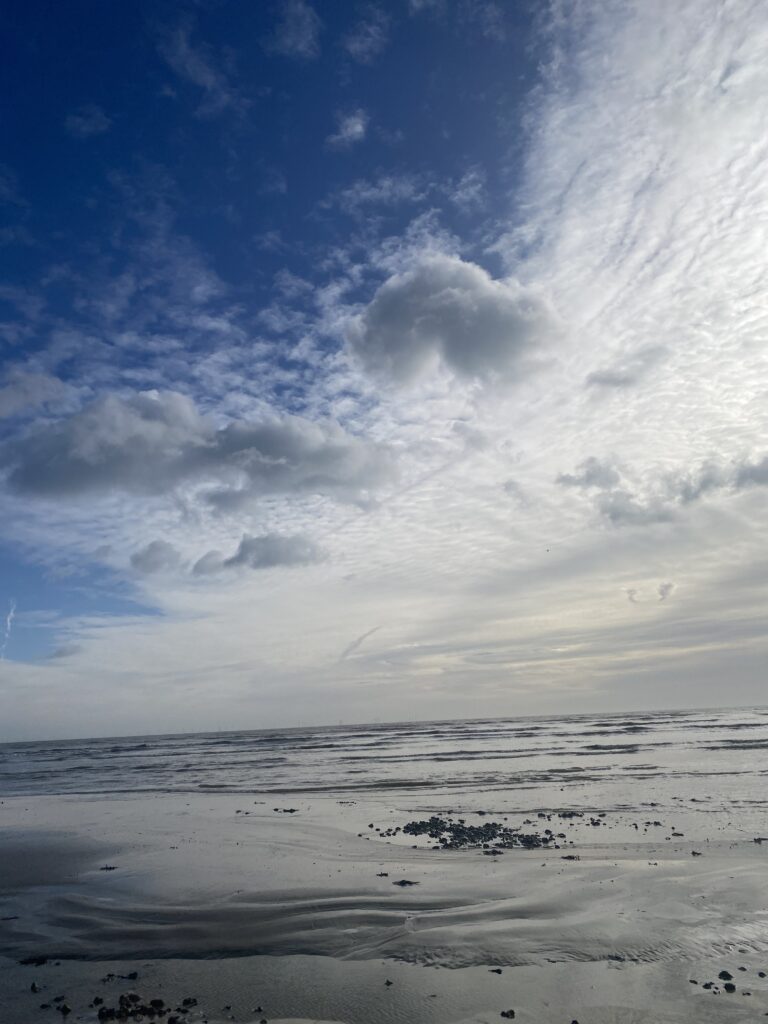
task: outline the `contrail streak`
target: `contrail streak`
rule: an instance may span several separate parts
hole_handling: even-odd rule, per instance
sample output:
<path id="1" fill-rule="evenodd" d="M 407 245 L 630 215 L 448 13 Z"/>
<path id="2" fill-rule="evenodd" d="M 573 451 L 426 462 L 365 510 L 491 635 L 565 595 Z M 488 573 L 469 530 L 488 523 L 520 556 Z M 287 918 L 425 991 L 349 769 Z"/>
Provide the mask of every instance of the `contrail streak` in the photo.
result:
<path id="1" fill-rule="evenodd" d="M 377 626 L 357 638 L 345 648 L 339 658 L 339 662 L 342 662 L 352 655 L 362 644 L 366 639 L 378 631 L 382 626 Z"/>
<path id="2" fill-rule="evenodd" d="M 9 605 L 9 610 L 5 619 L 5 627 L 2 645 L 0 648 L 0 661 L 5 660 L 5 653 L 11 635 L 12 627 L 16 611 L 16 601 L 12 598 Z"/>

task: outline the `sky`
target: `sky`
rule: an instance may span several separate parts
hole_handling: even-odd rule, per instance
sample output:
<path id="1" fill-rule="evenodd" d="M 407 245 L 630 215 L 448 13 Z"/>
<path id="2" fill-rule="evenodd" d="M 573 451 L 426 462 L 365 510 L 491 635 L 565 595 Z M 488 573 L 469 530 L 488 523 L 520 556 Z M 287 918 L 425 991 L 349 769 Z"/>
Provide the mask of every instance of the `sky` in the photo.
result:
<path id="1" fill-rule="evenodd" d="M 768 656 L 768 518 L 768 7 L 758 0 L 362 0 L 174 0 L 115 4 L 10 0 L 2 12 L 0 189 L 0 740 L 765 703 Z"/>

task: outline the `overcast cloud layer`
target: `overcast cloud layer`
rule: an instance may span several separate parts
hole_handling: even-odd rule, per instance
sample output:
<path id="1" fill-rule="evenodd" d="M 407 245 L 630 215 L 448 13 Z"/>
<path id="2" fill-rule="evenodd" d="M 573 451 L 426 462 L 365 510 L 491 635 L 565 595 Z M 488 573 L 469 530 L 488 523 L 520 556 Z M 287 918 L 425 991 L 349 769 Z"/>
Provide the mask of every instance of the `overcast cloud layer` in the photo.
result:
<path id="1" fill-rule="evenodd" d="M 300 723 L 761 703 L 767 659 L 766 501 L 768 501 L 768 10 L 763 3 L 681 0 L 678 4 L 615 2 L 516 5 L 410 3 L 332 7 L 285 0 L 238 24 L 181 4 L 161 22 L 149 7 L 114 28 L 98 23 L 88 31 L 126 33 L 102 94 L 85 72 L 60 96 L 33 91 L 1 174 L 2 241 L 16 268 L 0 287 L 1 603 L 14 608 L 0 661 L 0 737 L 121 734 Z M 138 80 L 153 113 L 139 131 L 125 82 Z M 30 150 L 23 127 L 35 115 L 47 140 Z M 51 175 L 41 191 L 39 165 L 48 159 Z"/>

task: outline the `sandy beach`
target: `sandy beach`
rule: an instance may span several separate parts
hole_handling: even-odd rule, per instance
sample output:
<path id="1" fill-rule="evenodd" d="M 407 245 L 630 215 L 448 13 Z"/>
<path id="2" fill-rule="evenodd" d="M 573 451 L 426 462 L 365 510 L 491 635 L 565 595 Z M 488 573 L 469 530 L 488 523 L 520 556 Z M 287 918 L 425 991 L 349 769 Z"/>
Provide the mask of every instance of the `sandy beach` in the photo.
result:
<path id="1" fill-rule="evenodd" d="M 723 800 L 728 777 L 689 771 L 687 780 L 669 771 L 663 783 L 622 782 L 623 801 L 611 780 L 501 788 L 482 794 L 466 789 L 467 753 L 454 760 L 453 791 L 421 792 L 391 784 L 338 793 L 174 792 L 5 796 L 0 852 L 3 1021 L 137 1019 L 142 1006 L 158 1020 L 235 1021 L 323 1020 L 359 1024 L 370 1021 L 487 1022 L 512 1019 L 550 1024 L 619 1021 L 752 1021 L 768 1012 L 768 905 L 762 799 Z M 764 723 L 756 717 L 750 733 L 753 749 Z M 666 720 L 650 730 L 657 745 Z M 705 795 L 720 777 L 720 794 Z M 382 752 L 373 744 L 370 769 Z"/>

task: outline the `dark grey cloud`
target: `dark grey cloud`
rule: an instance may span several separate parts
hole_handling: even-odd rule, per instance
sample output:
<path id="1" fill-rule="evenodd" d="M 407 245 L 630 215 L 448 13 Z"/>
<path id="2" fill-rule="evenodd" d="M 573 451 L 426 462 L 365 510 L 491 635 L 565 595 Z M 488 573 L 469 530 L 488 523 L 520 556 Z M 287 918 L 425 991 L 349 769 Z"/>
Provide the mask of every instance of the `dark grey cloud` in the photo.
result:
<path id="1" fill-rule="evenodd" d="M 111 125 L 111 121 L 102 108 L 94 104 L 87 104 L 70 113 L 65 119 L 64 124 L 66 131 L 74 137 L 83 139 L 106 133 Z"/>
<path id="2" fill-rule="evenodd" d="M 267 44 L 269 49 L 287 56 L 291 56 L 307 59 L 316 58 L 320 52 L 319 38 L 322 27 L 321 20 L 312 6 L 305 0 L 284 0 L 280 6 L 278 20 L 273 33 Z"/>
<path id="3" fill-rule="evenodd" d="M 494 280 L 482 267 L 451 256 L 432 254 L 408 272 L 393 275 L 379 288 L 369 305 L 350 327 L 347 337 L 351 347 L 369 371 L 388 376 L 401 383 L 413 380 L 441 363 L 458 376 L 474 379 L 522 373 L 523 361 L 554 328 L 554 318 L 541 297 L 516 282 Z"/>
<path id="4" fill-rule="evenodd" d="M 614 487 L 620 483 L 620 474 L 609 464 L 601 461 L 594 457 L 589 457 L 577 466 L 577 473 L 567 474 L 561 474 L 556 478 L 556 482 L 564 486 L 576 487 L 584 489 L 597 488 L 604 489 Z"/>
<path id="5" fill-rule="evenodd" d="M 671 582 L 663 582 L 658 586 L 657 591 L 659 598 L 659 602 L 663 603 L 665 601 L 669 598 L 675 589 L 675 584 Z"/>
<path id="6" fill-rule="evenodd" d="M 601 516 L 616 526 L 627 525 L 647 525 L 668 522 L 674 518 L 674 509 L 669 505 L 657 500 L 644 502 L 628 491 L 623 489 L 614 489 L 598 495 L 596 502 L 597 510 Z"/>
<path id="7" fill-rule="evenodd" d="M 669 476 L 667 483 L 667 487 L 670 498 L 683 505 L 690 504 L 697 501 L 710 492 L 721 490 L 729 486 L 734 482 L 732 469 L 727 470 L 713 463 L 707 462 L 696 470 L 687 474 Z"/>
<path id="8" fill-rule="evenodd" d="M 143 392 L 127 397 L 107 396 L 71 416 L 39 427 L 0 449 L 0 464 L 6 468 L 6 480 L 10 490 L 33 497 L 62 498 L 117 491 L 160 495 L 183 483 L 215 485 L 210 494 L 211 503 L 221 508 L 268 494 L 325 494 L 346 502 L 370 502 L 372 490 L 391 479 L 395 470 L 389 449 L 351 436 L 334 422 L 316 423 L 294 416 L 271 417 L 256 421 L 233 421 L 222 427 L 200 414 L 190 398 L 174 392 Z"/>
<path id="9" fill-rule="evenodd" d="M 768 455 L 759 461 L 751 463 L 747 462 L 738 467 L 735 476 L 735 487 L 742 488 L 754 485 L 768 485 Z"/>
<path id="10" fill-rule="evenodd" d="M 607 389 L 620 389 L 632 387 L 639 383 L 648 373 L 652 367 L 662 360 L 668 353 L 667 347 L 660 345 L 649 345 L 642 348 L 607 367 L 588 374 L 585 381 L 587 385 Z"/>
<path id="11" fill-rule="evenodd" d="M 236 551 L 230 557 L 224 557 L 219 551 L 209 551 L 196 562 L 193 568 L 194 575 L 210 575 L 233 569 L 266 569 L 284 566 L 301 566 L 317 563 L 325 557 L 323 550 L 310 539 L 302 535 L 283 535 L 270 533 L 258 536 L 244 534 Z"/>
<path id="12" fill-rule="evenodd" d="M 178 568 L 181 560 L 180 555 L 176 548 L 168 542 L 163 540 L 155 540 L 131 555 L 130 561 L 133 568 L 142 573 L 149 574 L 174 571 Z"/>
<path id="13" fill-rule="evenodd" d="M 751 485 L 768 484 L 768 457 L 761 462 L 737 464 L 725 467 L 709 461 L 687 471 L 666 474 L 644 489 L 645 494 L 638 494 L 625 485 L 615 468 L 591 456 L 582 462 L 575 473 L 561 474 L 555 480 L 561 485 L 596 491 L 594 500 L 597 512 L 614 525 L 637 525 L 667 522 L 673 519 L 682 508 L 698 502 L 708 495 L 728 490 L 735 491 Z"/>

